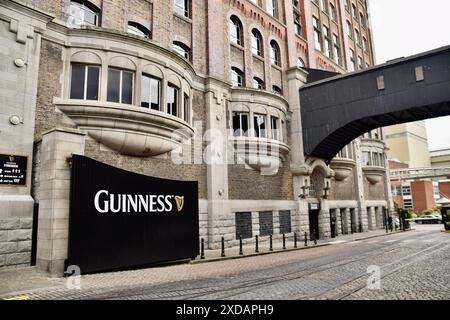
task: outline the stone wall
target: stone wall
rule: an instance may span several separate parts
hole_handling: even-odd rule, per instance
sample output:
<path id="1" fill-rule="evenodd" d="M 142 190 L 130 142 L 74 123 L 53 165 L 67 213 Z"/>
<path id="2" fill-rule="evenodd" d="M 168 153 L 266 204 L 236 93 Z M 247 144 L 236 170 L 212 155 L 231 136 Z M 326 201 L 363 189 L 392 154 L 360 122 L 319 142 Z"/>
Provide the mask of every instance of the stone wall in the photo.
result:
<path id="1" fill-rule="evenodd" d="M 9 219 L 0 219 L 0 268 L 14 266 L 27 266 L 30 264 L 31 254 L 32 224 L 32 218 L 11 218 Z"/>

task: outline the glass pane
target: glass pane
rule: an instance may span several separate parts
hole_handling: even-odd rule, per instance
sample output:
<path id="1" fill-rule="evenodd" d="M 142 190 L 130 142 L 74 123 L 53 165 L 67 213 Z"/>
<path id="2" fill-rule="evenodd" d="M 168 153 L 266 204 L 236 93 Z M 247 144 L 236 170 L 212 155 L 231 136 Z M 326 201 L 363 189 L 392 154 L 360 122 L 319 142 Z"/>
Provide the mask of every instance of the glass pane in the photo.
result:
<path id="1" fill-rule="evenodd" d="M 242 128 L 242 132 L 244 136 L 248 136 L 249 125 L 248 122 L 248 114 L 244 113 L 242 113 L 241 116 Z"/>
<path id="2" fill-rule="evenodd" d="M 108 69 L 108 80 L 107 97 L 107 101 L 112 102 L 120 102 L 120 71 L 112 69 Z"/>
<path id="3" fill-rule="evenodd" d="M 85 75 L 85 69 L 86 69 L 84 65 L 74 64 L 72 64 L 71 85 L 70 99 L 84 99 L 84 95 Z"/>
<path id="4" fill-rule="evenodd" d="M 184 96 L 184 120 L 187 122 L 189 122 L 190 118 L 189 115 L 190 107 L 190 103 L 189 96 L 185 95 Z"/>
<path id="5" fill-rule="evenodd" d="M 240 122 L 240 114 L 236 112 L 234 112 L 233 115 L 233 135 L 236 136 L 240 136 L 242 135 L 241 131 Z"/>
<path id="6" fill-rule="evenodd" d="M 97 23 L 97 16 L 95 12 L 85 7 L 84 10 L 84 24 L 87 24 L 95 26 Z"/>
<path id="7" fill-rule="evenodd" d="M 168 89 L 167 108 L 167 112 L 172 115 L 177 116 L 177 107 L 178 93 L 178 89 L 177 89 L 173 87 L 169 86 Z"/>
<path id="8" fill-rule="evenodd" d="M 147 108 L 151 107 L 150 106 L 150 84 L 151 78 L 150 78 L 146 76 L 142 76 L 141 81 L 141 106 Z"/>
<path id="9" fill-rule="evenodd" d="M 150 78 L 150 101 L 151 109 L 156 110 L 160 110 L 160 81 L 156 79 L 152 78 Z"/>
<path id="10" fill-rule="evenodd" d="M 133 95 L 133 76 L 134 74 L 130 72 L 123 72 L 122 87 L 122 100 L 121 102 L 125 104 L 131 104 L 133 103 L 132 99 Z"/>
<path id="11" fill-rule="evenodd" d="M 88 67 L 88 73 L 87 86 L 86 99 L 89 100 L 98 100 L 99 98 L 99 86 L 100 68 L 98 67 L 90 66 L 92 67 Z"/>

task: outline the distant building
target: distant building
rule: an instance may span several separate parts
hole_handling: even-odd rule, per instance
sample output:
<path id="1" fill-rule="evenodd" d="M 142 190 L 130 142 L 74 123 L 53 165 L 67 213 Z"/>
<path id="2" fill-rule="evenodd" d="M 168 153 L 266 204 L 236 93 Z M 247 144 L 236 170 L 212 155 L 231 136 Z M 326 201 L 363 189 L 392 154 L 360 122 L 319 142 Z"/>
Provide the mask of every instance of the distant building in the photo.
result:
<path id="1" fill-rule="evenodd" d="M 431 166 L 434 167 L 449 167 L 450 169 L 450 148 L 445 148 L 447 149 L 441 149 L 430 151 Z"/>
<path id="2" fill-rule="evenodd" d="M 429 149 L 428 148 L 428 142 L 427 133 L 424 120 L 418 122 L 408 123 L 384 128 L 385 137 L 386 144 L 389 149 L 388 154 L 388 159 L 397 159 L 404 163 L 408 164 L 409 168 L 423 168 L 431 166 Z"/>

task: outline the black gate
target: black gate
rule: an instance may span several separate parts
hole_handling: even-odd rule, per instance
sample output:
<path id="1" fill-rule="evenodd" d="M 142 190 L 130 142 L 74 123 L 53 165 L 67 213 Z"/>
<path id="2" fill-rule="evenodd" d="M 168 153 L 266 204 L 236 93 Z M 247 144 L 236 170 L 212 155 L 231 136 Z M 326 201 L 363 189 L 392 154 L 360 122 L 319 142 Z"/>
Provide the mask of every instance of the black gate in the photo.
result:
<path id="1" fill-rule="evenodd" d="M 309 216 L 310 236 L 310 240 L 313 241 L 314 239 L 319 240 L 320 236 L 319 235 L 319 216 L 320 210 L 309 210 Z"/>
<path id="2" fill-rule="evenodd" d="M 144 176 L 107 165 L 83 156 L 74 155 L 72 164 L 68 258 L 65 265 L 78 265 L 82 273 L 86 273 L 148 265 L 169 261 L 193 258 L 199 254 L 198 188 L 198 182 L 174 181 Z"/>

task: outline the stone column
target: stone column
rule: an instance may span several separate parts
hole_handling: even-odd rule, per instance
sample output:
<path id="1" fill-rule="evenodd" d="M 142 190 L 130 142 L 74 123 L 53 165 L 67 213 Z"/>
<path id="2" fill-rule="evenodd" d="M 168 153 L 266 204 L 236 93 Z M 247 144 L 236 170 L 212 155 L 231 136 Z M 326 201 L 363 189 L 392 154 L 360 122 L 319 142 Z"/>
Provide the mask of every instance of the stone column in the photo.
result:
<path id="1" fill-rule="evenodd" d="M 336 236 L 338 236 L 342 234 L 342 230 L 341 215 L 341 210 L 339 209 L 334 209 L 334 215 L 336 218 Z"/>
<path id="2" fill-rule="evenodd" d="M 356 157 L 356 162 L 355 179 L 356 183 L 355 186 L 358 205 L 357 223 L 356 228 L 359 233 L 360 229 L 360 223 L 362 227 L 362 232 L 368 231 L 368 223 L 367 210 L 365 202 L 364 189 L 364 176 L 362 168 L 361 150 L 359 138 L 358 140 L 353 141 Z"/>
<path id="3" fill-rule="evenodd" d="M 27 157 L 27 168 L 19 168 L 25 177 L 25 183 L 21 185 L 10 185 L 5 183 L 0 185 L 0 268 L 6 266 L 29 266 L 31 258 L 32 221 L 33 217 L 34 200 L 31 195 L 33 158 L 36 101 L 40 59 L 41 35 L 46 29 L 47 24 L 53 17 L 41 11 L 35 10 L 15 1 L 0 1 L 0 39 L 1 43 L 0 56 L 0 153 L 9 156 L 20 156 Z M 0 170 L 0 180 L 3 180 L 3 174 Z"/>
<path id="4" fill-rule="evenodd" d="M 53 276 L 62 276 L 64 272 L 64 262 L 67 257 L 68 249 L 68 236 L 70 201 L 70 166 L 67 160 L 74 154 L 84 154 L 85 142 L 85 134 L 73 129 L 54 129 L 43 134 L 41 150 L 41 165 L 39 189 L 40 198 L 38 232 L 37 253 L 37 269 L 42 272 L 47 273 Z"/>
<path id="5" fill-rule="evenodd" d="M 383 207 L 380 206 L 376 208 L 376 225 L 378 229 L 384 228 L 383 227 L 383 217 L 384 213 L 383 211 Z"/>
<path id="6" fill-rule="evenodd" d="M 329 204 L 328 200 L 324 199 L 322 199 L 321 204 L 321 209 L 319 215 L 319 226 L 320 238 L 323 239 L 330 238 L 331 234 L 330 219 L 330 215 Z"/>
<path id="7" fill-rule="evenodd" d="M 230 241 L 234 240 L 234 217 L 231 212 L 228 194 L 228 151 L 227 147 L 228 141 L 226 117 L 229 89 L 228 84 L 213 79 L 209 79 L 207 85 L 207 91 L 205 95 L 206 100 L 207 130 L 205 137 L 207 144 L 205 151 L 204 160 L 207 165 L 208 210 L 208 246 L 212 249 L 220 247 L 221 237 L 224 236 L 226 241 Z"/>
<path id="8" fill-rule="evenodd" d="M 376 220 L 375 211 L 375 207 L 370 207 L 367 213 L 368 215 L 368 227 L 370 231 L 376 230 Z"/>
<path id="9" fill-rule="evenodd" d="M 343 217 L 344 225 L 344 230 L 345 234 L 350 234 L 351 232 L 351 223 L 350 216 L 351 212 L 350 208 L 345 208 L 344 213 L 344 219 Z"/>

